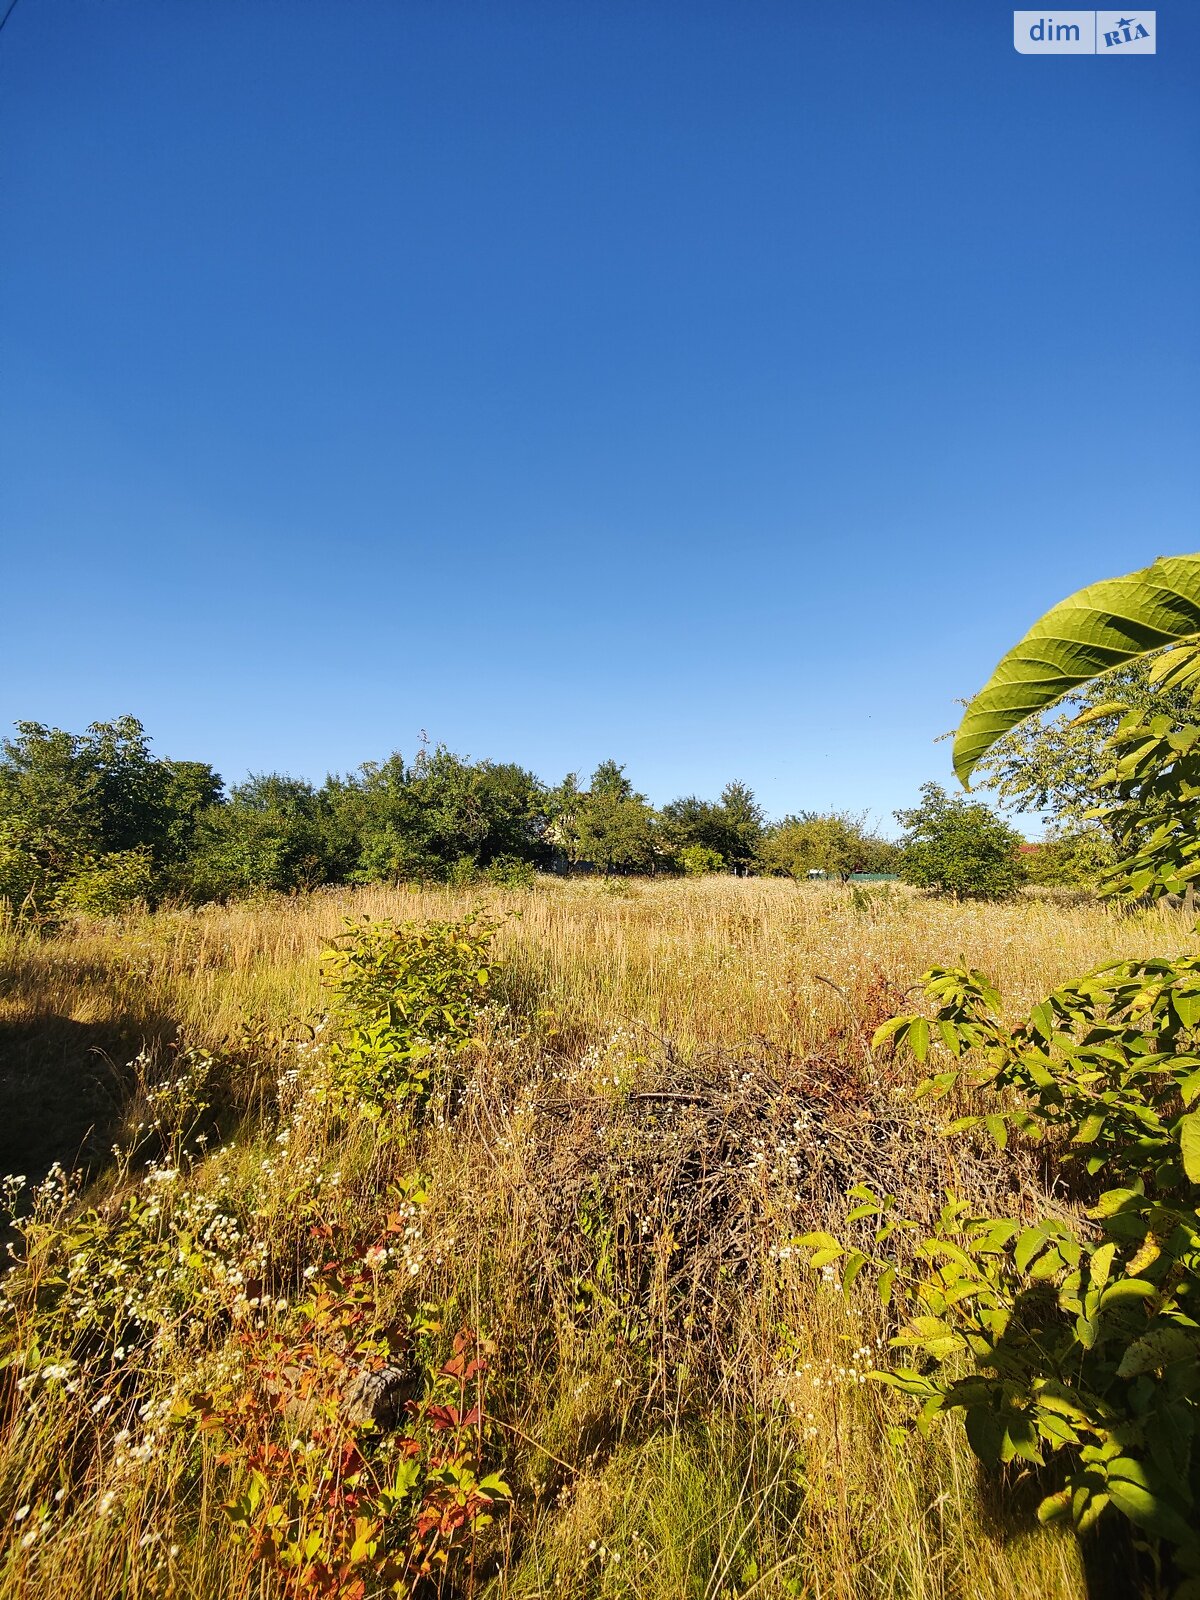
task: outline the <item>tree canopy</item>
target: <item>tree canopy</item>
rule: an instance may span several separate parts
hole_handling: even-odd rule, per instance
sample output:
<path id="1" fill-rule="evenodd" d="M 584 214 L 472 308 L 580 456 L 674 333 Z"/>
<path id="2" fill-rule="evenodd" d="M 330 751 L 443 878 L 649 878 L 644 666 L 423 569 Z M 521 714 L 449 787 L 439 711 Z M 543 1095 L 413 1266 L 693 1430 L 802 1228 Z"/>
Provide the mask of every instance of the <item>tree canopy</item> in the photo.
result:
<path id="1" fill-rule="evenodd" d="M 994 893 L 1012 874 L 1009 845 L 1017 837 L 977 802 L 965 805 L 926 785 L 922 807 L 898 815 L 909 831 L 902 845 L 881 837 L 865 813 L 800 810 L 771 823 L 747 783 L 730 780 L 715 800 L 688 793 L 656 809 L 615 758 L 599 762 L 586 786 L 572 772 L 551 788 L 518 763 L 463 757 L 441 744 L 406 758 L 400 751 L 319 783 L 275 771 L 254 773 L 229 788 L 206 761 L 159 758 L 141 724 L 129 715 L 76 734 L 26 721 L 0 746 L 0 902 L 48 918 L 71 910 L 116 911 L 135 901 L 200 901 L 337 884 L 494 881 L 525 882 L 536 869 L 630 874 L 731 872 L 803 877 L 896 872 L 905 853 L 909 882 L 954 893 L 977 892 L 950 862 L 946 851 L 991 848 L 1004 866 L 962 868 Z M 1087 882 L 1108 846 L 1064 824 L 1034 870 L 1048 882 Z M 1006 754 L 1004 738 L 987 759 L 1010 763 L 1009 795 L 1040 797 L 1044 762 Z M 1135 664 L 1128 671 L 1131 693 L 1148 707 L 1180 698 Z"/>
<path id="2" fill-rule="evenodd" d="M 766 833 L 759 850 L 759 858 L 765 871 L 801 879 L 811 872 L 821 872 L 829 876 L 845 879 L 857 872 L 885 872 L 893 869 L 896 850 L 869 827 L 865 816 L 842 812 L 821 814 L 810 812 L 787 817 Z"/>
<path id="3" fill-rule="evenodd" d="M 923 784 L 921 805 L 895 814 L 905 831 L 901 841 L 900 876 L 914 886 L 941 894 L 967 898 L 1000 898 L 1012 893 L 1021 880 L 1020 836 L 987 806 L 960 796 L 951 797 L 936 783 Z"/>
<path id="4" fill-rule="evenodd" d="M 0 902 L 46 919 L 71 910 L 116 911 L 137 900 L 203 900 L 308 889 L 322 884 L 421 881 L 520 880 L 520 874 L 557 866 L 617 873 L 758 869 L 765 817 L 748 785 L 731 781 L 715 802 L 689 796 L 656 810 L 615 759 L 599 763 L 586 789 L 572 773 L 552 789 L 518 763 L 464 758 L 443 745 L 421 746 L 410 760 L 399 752 L 319 784 L 278 772 L 253 773 L 227 791 L 218 773 L 204 761 L 164 759 L 154 754 L 141 723 L 129 716 L 76 733 L 22 722 L 0 752 Z"/>
<path id="5" fill-rule="evenodd" d="M 990 788 L 1003 806 L 1019 813 L 1035 813 L 1047 818 L 1053 829 L 1072 831 L 1097 827 L 1096 812 L 1102 801 L 1102 777 L 1112 766 L 1110 741 L 1122 716 L 1132 710 L 1169 718 L 1172 729 L 1183 728 L 1191 719 L 1190 693 L 1184 685 L 1163 686 L 1152 678 L 1153 658 L 1145 656 L 1088 683 L 1068 698 L 1056 715 L 1033 715 L 1001 735 L 978 760 L 973 771 L 976 785 Z"/>

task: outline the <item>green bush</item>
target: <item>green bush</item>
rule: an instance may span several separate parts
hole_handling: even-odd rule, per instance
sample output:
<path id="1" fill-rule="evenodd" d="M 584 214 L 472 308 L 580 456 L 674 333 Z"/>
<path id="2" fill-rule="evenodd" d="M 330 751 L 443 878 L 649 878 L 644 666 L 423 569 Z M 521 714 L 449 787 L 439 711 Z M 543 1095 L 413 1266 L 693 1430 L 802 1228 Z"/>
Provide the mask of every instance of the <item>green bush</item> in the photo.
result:
<path id="1" fill-rule="evenodd" d="M 1030 852 L 1023 858 L 1027 881 L 1035 885 L 1098 889 L 1106 873 L 1110 871 L 1115 861 L 1115 852 L 1108 836 L 1097 827 L 1059 832 L 1047 838 L 1036 851 Z"/>
<path id="2" fill-rule="evenodd" d="M 464 855 L 456 858 L 445 868 L 444 881 L 452 888 L 465 888 L 470 887 L 479 881 L 480 873 L 478 865 L 474 858 Z"/>
<path id="3" fill-rule="evenodd" d="M 56 906 L 64 910 L 78 911 L 100 916 L 116 915 L 146 902 L 152 891 L 154 868 L 152 856 L 147 848 L 112 853 L 86 861 L 72 872 L 55 896 Z"/>
<path id="4" fill-rule="evenodd" d="M 512 889 L 532 889 L 537 882 L 537 870 L 531 862 L 519 858 L 506 856 L 499 858 L 484 871 L 486 881 L 497 886 Z"/>
<path id="5" fill-rule="evenodd" d="M 317 798 L 304 782 L 272 775 L 252 779 L 234 790 L 228 803 L 208 808 L 198 820 L 192 853 L 175 874 L 178 892 L 196 900 L 224 900 L 268 892 L 288 892 L 328 881 L 331 875 L 331 852 L 325 837 Z"/>
<path id="6" fill-rule="evenodd" d="M 685 874 L 694 877 L 725 871 L 725 860 L 717 851 L 702 845 L 691 845 L 679 851 L 677 859 Z"/>
<path id="7" fill-rule="evenodd" d="M 821 815 L 812 812 L 786 817 L 766 832 L 759 844 L 757 858 L 759 868 L 767 874 L 793 877 L 801 881 L 812 871 L 845 881 L 855 872 L 883 873 L 894 870 L 896 855 L 895 846 L 877 836 L 870 828 L 867 817 L 844 812 Z"/>
<path id="8" fill-rule="evenodd" d="M 903 1311 L 895 1345 L 918 1353 L 923 1363 L 884 1374 L 888 1381 L 922 1400 L 922 1419 L 961 1409 L 972 1448 L 988 1464 L 1026 1464 L 1043 1470 L 1042 1519 L 1068 1517 L 1085 1532 L 1110 1505 L 1169 1548 L 1180 1596 L 1200 1596 L 1200 1464 L 1194 1449 L 1200 1429 L 1200 1053 L 1200 957 L 1117 962 L 1055 991 L 1014 1029 L 998 1018 L 999 998 L 978 972 L 935 968 L 924 979 L 933 1014 L 895 1017 L 876 1033 L 876 1048 L 895 1040 L 924 1060 L 934 1041 L 953 1060 L 983 1062 L 967 1072 L 954 1064 L 927 1080 L 920 1092 L 941 1097 L 960 1083 L 1001 1093 L 1000 1110 L 957 1119 L 949 1133 L 982 1126 L 1002 1148 L 1013 1134 L 1049 1145 L 1084 1190 L 1101 1176 L 1108 1183 L 1088 1211 L 1090 1227 L 1048 1217 L 1033 1225 L 979 1216 L 951 1197 L 932 1235 L 922 1236 L 885 1201 L 863 1189 L 853 1218 L 876 1224 L 871 1251 L 846 1255 L 843 1279 L 851 1282 L 869 1258 L 879 1273 L 884 1297 Z M 915 1238 L 913 1262 L 877 1252 L 898 1231 Z M 832 1240 L 809 1235 L 821 1266 L 843 1253 Z"/>
<path id="9" fill-rule="evenodd" d="M 874 1048 L 907 1047 L 918 1059 L 945 1058 L 919 1092 L 941 1096 L 959 1087 L 998 1094 L 997 1110 L 952 1121 L 949 1134 L 982 1127 L 1002 1149 L 1012 1136 L 1043 1145 L 1062 1167 L 1066 1193 L 1091 1200 L 1084 1220 L 1047 1216 L 1034 1224 L 977 1215 L 951 1196 L 931 1234 L 894 1213 L 890 1199 L 859 1187 L 849 1222 L 873 1225 L 868 1248 L 851 1249 L 825 1233 L 806 1236 L 814 1268 L 840 1268 L 847 1290 L 866 1266 L 877 1272 L 881 1300 L 900 1317 L 894 1347 L 915 1351 L 920 1363 L 876 1375 L 920 1400 L 922 1425 L 949 1411 L 962 1411 L 970 1446 L 988 1464 L 1039 1474 L 1042 1520 L 1068 1519 L 1083 1533 L 1114 1509 L 1126 1517 L 1174 1600 L 1200 1600 L 1200 956 L 1114 962 L 1055 990 L 1014 1026 L 1002 1019 L 999 996 L 977 970 L 934 968 L 924 976 L 928 1013 L 895 1016 L 875 1033 Z M 1154 706 L 1104 703 L 1099 710 L 1119 716 L 1096 787 L 1109 833 L 1126 857 L 1107 868 L 1107 888 L 1130 899 L 1181 893 L 1200 875 L 1200 652 L 1193 630 L 1200 615 L 1200 559 L 1188 556 L 1083 592 L 1053 609 L 1007 657 L 969 708 L 956 740 L 956 768 L 964 781 L 1005 729 L 1094 673 L 1164 643 L 1164 617 L 1189 641 L 1157 660 L 1151 681 L 1193 693 L 1191 721 L 1156 714 Z M 971 807 L 927 786 L 924 822 L 963 821 Z M 933 855 L 937 830 L 914 828 L 917 844 Z"/>
<path id="10" fill-rule="evenodd" d="M 347 922 L 347 932 L 325 955 L 326 980 L 332 992 L 337 1029 L 330 1054 L 335 1095 L 340 1104 L 355 1105 L 370 1118 L 407 1103 L 420 1105 L 432 1089 L 438 1068 L 469 1045 L 481 1013 L 488 1001 L 493 965 L 490 948 L 496 925 L 474 914 L 456 922 L 397 923 L 386 921 Z"/>

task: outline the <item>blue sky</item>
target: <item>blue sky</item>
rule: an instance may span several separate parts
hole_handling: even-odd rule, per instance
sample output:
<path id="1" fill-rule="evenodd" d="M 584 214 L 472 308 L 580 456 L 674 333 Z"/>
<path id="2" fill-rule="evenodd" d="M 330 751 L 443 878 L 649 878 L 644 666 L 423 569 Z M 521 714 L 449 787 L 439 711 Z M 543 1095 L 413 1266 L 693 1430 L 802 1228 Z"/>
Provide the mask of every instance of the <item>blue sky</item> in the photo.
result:
<path id="1" fill-rule="evenodd" d="M 614 754 L 656 802 L 746 779 L 773 812 L 832 805 L 887 815 L 929 777 L 949 779 L 949 746 L 933 743 L 1002 653 L 1047 606 L 1084 583 L 1200 546 L 1200 6 L 1158 6 L 1158 55 L 1130 60 L 1015 54 L 1011 10 L 987 0 L 385 0 L 21 0 L 0 36 L 2 722 L 25 717 L 74 728 L 132 710 L 165 755 L 212 759 L 228 779 L 275 768 L 315 778 L 415 744 L 420 728 L 464 754 L 520 760 L 551 781 Z"/>

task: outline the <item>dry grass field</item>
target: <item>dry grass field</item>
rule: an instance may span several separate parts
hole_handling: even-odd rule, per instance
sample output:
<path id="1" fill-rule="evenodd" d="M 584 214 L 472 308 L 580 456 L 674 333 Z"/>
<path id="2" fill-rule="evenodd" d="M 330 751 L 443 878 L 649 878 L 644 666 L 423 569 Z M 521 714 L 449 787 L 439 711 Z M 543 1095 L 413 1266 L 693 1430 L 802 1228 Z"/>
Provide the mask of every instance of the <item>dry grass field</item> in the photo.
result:
<path id="1" fill-rule="evenodd" d="M 797 1233 L 841 1223 L 847 1187 L 867 1180 L 925 1217 L 949 1187 L 984 1205 L 1027 1207 L 1041 1179 L 1018 1159 L 946 1142 L 898 1066 L 871 1058 L 865 1040 L 930 964 L 963 960 L 992 974 L 1015 1013 L 1057 982 L 1105 959 L 1186 945 L 1185 924 L 1169 911 L 1124 916 L 1097 905 L 1025 898 L 998 907 L 937 903 L 887 883 L 854 888 L 715 878 L 692 881 L 543 881 L 530 891 L 350 891 L 72 925 L 50 939 L 0 935 L 0 1170 L 22 1174 L 20 1266 L 3 1301 L 2 1596 L 486 1595 L 722 1600 L 745 1596 L 1068 1599 L 1086 1592 L 1078 1549 L 979 1476 L 956 1423 L 915 1435 L 905 1403 L 868 1378 L 886 1331 L 868 1290 L 848 1306 L 794 1246 Z M 482 902 L 498 922 L 491 1004 L 421 1120 L 349 1117 L 328 1097 L 320 950 L 353 917 L 454 920 Z M 362 1330 L 384 1321 L 409 1327 L 430 1395 L 461 1382 L 450 1428 L 458 1454 L 506 1483 L 476 1534 L 425 1528 L 426 1577 L 363 1556 L 379 1509 L 345 1463 L 365 1458 L 376 1477 L 390 1447 L 346 1418 L 344 1389 Z M 487 1364 L 467 1381 L 444 1366 L 457 1331 Z M 83 1194 L 51 1165 L 82 1169 Z M 314 1284 L 335 1284 L 314 1310 Z"/>

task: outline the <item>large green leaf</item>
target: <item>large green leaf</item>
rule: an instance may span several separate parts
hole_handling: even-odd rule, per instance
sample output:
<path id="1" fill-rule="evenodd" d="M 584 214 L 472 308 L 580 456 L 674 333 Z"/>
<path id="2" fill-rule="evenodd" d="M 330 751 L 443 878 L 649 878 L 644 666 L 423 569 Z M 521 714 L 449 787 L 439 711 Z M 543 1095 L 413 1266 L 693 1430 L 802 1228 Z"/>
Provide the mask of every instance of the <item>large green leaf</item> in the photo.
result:
<path id="1" fill-rule="evenodd" d="M 1142 654 L 1200 635 L 1200 553 L 1160 559 L 1146 569 L 1088 586 L 1052 608 L 1000 662 L 985 687 L 970 703 L 956 734 L 953 751 L 955 773 L 966 786 L 974 767 L 993 744 L 1018 723 L 1048 707 L 1081 684 Z"/>

